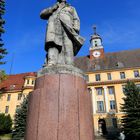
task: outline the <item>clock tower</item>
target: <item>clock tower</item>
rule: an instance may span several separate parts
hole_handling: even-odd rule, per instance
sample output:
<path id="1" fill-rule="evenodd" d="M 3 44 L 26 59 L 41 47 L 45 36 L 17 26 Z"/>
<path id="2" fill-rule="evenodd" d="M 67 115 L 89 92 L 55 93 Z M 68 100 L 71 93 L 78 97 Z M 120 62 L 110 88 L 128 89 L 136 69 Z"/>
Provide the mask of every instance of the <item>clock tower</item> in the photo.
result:
<path id="1" fill-rule="evenodd" d="M 100 35 L 97 34 L 96 30 L 96 26 L 92 27 L 94 28 L 94 33 L 91 37 L 90 44 L 91 42 L 90 50 L 89 48 L 90 54 L 90 59 L 97 59 L 105 57 L 104 56 L 104 49 L 102 45 L 102 37 L 101 39 Z"/>

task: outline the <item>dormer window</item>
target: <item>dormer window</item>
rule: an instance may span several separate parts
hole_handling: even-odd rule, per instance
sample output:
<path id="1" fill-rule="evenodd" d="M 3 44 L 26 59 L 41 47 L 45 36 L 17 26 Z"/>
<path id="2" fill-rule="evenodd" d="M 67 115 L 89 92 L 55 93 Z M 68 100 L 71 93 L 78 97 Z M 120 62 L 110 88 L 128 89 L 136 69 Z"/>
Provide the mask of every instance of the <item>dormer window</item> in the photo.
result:
<path id="1" fill-rule="evenodd" d="M 120 68 L 124 67 L 124 64 L 121 62 L 117 62 L 116 65 L 119 69 Z"/>
<path id="2" fill-rule="evenodd" d="M 10 90 L 14 89 L 16 86 L 14 85 L 10 85 Z"/>

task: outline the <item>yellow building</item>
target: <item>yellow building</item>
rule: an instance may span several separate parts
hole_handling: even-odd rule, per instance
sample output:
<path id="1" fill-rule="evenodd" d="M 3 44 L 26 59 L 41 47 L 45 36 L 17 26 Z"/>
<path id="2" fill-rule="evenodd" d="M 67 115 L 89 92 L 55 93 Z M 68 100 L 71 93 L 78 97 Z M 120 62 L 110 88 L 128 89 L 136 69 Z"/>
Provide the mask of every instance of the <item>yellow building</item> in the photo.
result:
<path id="1" fill-rule="evenodd" d="M 23 74 L 10 75 L 6 77 L 8 78 L 1 83 L 0 84 L 0 113 L 10 114 L 13 120 L 15 114 L 16 108 L 18 108 L 20 104 L 23 100 L 23 98 L 27 96 L 32 90 L 33 92 L 35 82 L 36 74 L 37 73 L 21 73 Z"/>
<path id="2" fill-rule="evenodd" d="M 121 104 L 123 103 L 123 99 L 121 99 L 125 96 L 123 90 L 125 85 L 128 80 L 133 81 L 138 86 L 140 86 L 140 49 L 128 51 L 124 51 L 111 53 L 106 53 L 104 52 L 104 48 L 102 44 L 102 40 L 100 36 L 96 33 L 96 29 L 95 27 L 95 32 L 91 38 L 91 45 L 89 49 L 89 56 L 79 57 L 75 59 L 75 65 L 81 69 L 86 73 L 87 77 L 87 83 L 89 90 L 92 95 L 93 109 L 93 114 L 95 134 L 97 135 L 116 132 L 120 126 L 120 120 L 122 115 L 124 115 L 124 114 L 121 110 Z"/>

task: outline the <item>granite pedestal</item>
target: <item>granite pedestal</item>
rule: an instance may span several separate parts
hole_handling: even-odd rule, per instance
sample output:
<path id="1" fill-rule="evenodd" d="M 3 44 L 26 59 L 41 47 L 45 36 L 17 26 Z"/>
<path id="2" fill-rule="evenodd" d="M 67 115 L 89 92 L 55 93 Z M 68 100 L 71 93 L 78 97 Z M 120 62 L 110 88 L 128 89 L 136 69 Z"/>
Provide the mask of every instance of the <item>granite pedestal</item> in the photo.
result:
<path id="1" fill-rule="evenodd" d="M 84 80 L 84 75 L 82 71 L 72 66 L 57 66 L 53 67 L 48 67 L 44 68 L 38 73 L 38 77 L 36 81 L 35 90 L 30 94 L 28 115 L 25 140 L 94 140 L 93 125 L 92 107 L 91 96 L 88 92 L 85 79 Z"/>

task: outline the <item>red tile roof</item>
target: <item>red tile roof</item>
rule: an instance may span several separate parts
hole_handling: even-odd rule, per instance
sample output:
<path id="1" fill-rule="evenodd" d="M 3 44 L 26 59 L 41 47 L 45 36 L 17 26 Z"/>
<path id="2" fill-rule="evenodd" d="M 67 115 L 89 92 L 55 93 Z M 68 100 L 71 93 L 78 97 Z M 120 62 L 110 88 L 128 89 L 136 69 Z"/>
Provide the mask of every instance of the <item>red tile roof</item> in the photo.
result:
<path id="1" fill-rule="evenodd" d="M 24 82 L 24 78 L 27 76 L 36 76 L 36 73 L 34 72 L 30 72 L 32 73 L 24 73 L 12 75 L 8 75 L 6 80 L 5 80 L 1 83 L 0 84 L 0 91 L 4 91 L 15 90 L 21 90 L 23 88 Z"/>

